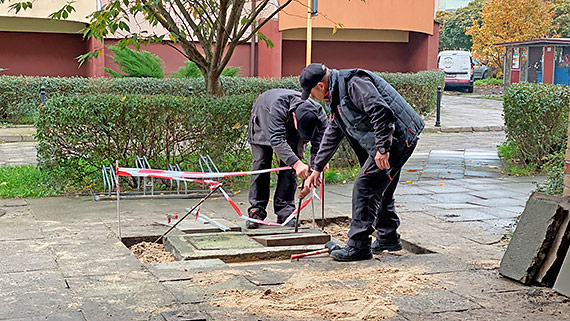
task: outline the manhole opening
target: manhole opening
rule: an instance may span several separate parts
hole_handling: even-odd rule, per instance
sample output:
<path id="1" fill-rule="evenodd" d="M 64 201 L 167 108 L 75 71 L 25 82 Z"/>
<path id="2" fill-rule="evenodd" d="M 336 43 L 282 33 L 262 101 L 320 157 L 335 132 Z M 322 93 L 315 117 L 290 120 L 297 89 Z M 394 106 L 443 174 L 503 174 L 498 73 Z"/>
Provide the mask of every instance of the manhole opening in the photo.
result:
<path id="1" fill-rule="evenodd" d="M 247 230 L 241 232 L 181 233 L 169 240 L 168 236 L 158 243 L 153 243 L 161 235 L 154 235 L 131 237 L 126 237 L 121 240 L 142 263 L 156 263 L 171 262 L 175 260 L 219 259 L 227 263 L 290 259 L 290 255 L 313 251 L 320 247 L 321 242 L 316 244 L 305 240 L 296 243 L 270 244 L 267 240 L 261 241 L 255 231 Z M 336 217 L 324 219 L 324 233 L 328 234 L 334 240 L 346 243 L 348 239 L 347 235 L 350 227 L 350 217 Z M 399 251 L 382 253 L 378 257 L 404 256 L 435 253 L 434 252 L 406 240 L 402 239 L 403 249 Z M 300 227 L 305 231 L 313 231 L 319 233 L 322 229 L 322 219 L 315 219 L 314 231 L 312 219 L 302 221 Z M 270 238 L 288 235 L 292 235 L 293 231 L 266 230 L 264 235 Z"/>

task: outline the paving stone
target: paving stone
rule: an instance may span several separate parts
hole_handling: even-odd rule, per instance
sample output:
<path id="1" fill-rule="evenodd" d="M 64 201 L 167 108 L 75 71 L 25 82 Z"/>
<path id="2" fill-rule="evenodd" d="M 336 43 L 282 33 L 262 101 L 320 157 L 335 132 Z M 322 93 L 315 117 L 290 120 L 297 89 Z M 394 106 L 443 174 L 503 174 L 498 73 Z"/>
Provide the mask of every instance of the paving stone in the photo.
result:
<path id="1" fill-rule="evenodd" d="M 233 290 L 237 289 L 254 290 L 260 289 L 241 275 L 228 277 L 224 277 L 220 274 L 220 279 L 212 279 L 211 276 L 207 276 L 195 275 L 197 276 L 190 281 L 184 281 L 162 282 L 162 285 L 167 288 L 169 292 L 173 294 L 180 303 L 198 303 L 206 301 L 213 298 L 219 297 L 223 295 L 223 291 L 228 289 Z"/>
<path id="2" fill-rule="evenodd" d="M 527 284 L 533 281 L 537 275 L 546 255 L 547 250 L 552 246 L 555 237 L 565 214 L 560 205 L 564 198 L 542 195 L 534 192 L 529 199 L 517 225 L 517 227 L 501 262 L 500 271 L 502 275 Z"/>
<path id="3" fill-rule="evenodd" d="M 455 311 L 481 308 L 481 306 L 466 297 L 460 295 L 449 291 L 430 289 L 421 290 L 419 295 L 396 295 L 392 301 L 398 306 L 400 311 L 404 316 L 408 312 L 415 313 L 413 312 L 421 311 L 424 313 L 441 313 L 449 311 Z"/>
<path id="4" fill-rule="evenodd" d="M 472 192 L 470 192 L 470 194 L 484 199 L 491 199 L 496 198 L 500 199 L 504 198 L 520 196 L 522 194 L 510 191 L 509 191 L 502 189 L 490 189 L 488 190 L 480 190 Z"/>
<path id="5" fill-rule="evenodd" d="M 202 260 L 182 261 L 149 264 L 145 264 L 145 267 L 160 281 L 167 281 L 186 280 L 190 277 L 193 276 L 196 271 L 210 270 L 215 269 L 227 268 L 229 265 L 218 259 L 206 259 Z"/>
<path id="6" fill-rule="evenodd" d="M 482 211 L 478 209 L 455 209 L 451 210 L 441 210 L 434 214 L 439 218 L 445 221 L 450 222 L 469 221 L 482 220 L 497 219 L 495 217 Z"/>
<path id="7" fill-rule="evenodd" d="M 30 271 L 37 270 L 57 270 L 57 265 L 55 259 L 51 254 L 49 248 L 46 243 L 40 240 L 22 240 L 20 241 L 0 241 L 0 253 L 2 253 L 2 264 L 0 264 L 0 274 L 7 273 Z"/>
<path id="8" fill-rule="evenodd" d="M 72 293 L 66 286 L 66 284 L 60 273 L 56 270 L 42 270 L 40 271 L 32 271 L 0 274 L 0 315 L 0 319 L 38 317 L 46 317 L 56 314 L 64 314 L 75 311 L 69 305 L 72 301 Z"/>

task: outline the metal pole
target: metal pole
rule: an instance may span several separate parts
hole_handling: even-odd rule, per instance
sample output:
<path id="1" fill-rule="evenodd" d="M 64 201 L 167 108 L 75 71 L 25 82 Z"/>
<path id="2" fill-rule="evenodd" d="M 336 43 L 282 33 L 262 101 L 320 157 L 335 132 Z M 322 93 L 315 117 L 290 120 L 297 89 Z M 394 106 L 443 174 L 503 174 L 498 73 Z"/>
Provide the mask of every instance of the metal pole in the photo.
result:
<path id="1" fill-rule="evenodd" d="M 159 241 L 167 234 L 173 229 L 184 219 L 196 209 L 200 207 L 200 205 L 222 186 L 219 183 L 215 188 L 211 189 L 209 193 L 203 198 L 193 207 L 177 222 L 154 242 L 155 244 Z"/>
<path id="2" fill-rule="evenodd" d="M 116 187 L 117 205 L 117 209 L 118 229 L 118 237 L 120 242 L 121 240 L 121 228 L 120 209 L 120 197 L 119 180 L 119 176 L 118 172 L 119 168 L 119 163 L 117 159 L 116 162 Z"/>
<path id="3" fill-rule="evenodd" d="M 311 0 L 307 0 L 308 2 L 307 26 L 307 41 L 306 45 L 307 49 L 306 56 L 306 65 L 308 66 L 311 62 L 311 46 L 312 40 L 312 15 Z"/>
<path id="4" fill-rule="evenodd" d="M 325 192 L 324 188 L 325 184 L 325 179 L 324 172 L 325 171 L 321 172 L 321 201 L 322 221 L 322 229 L 324 232 L 325 226 Z"/>
<path id="5" fill-rule="evenodd" d="M 436 117 L 435 127 L 441 127 L 440 120 L 440 115 L 441 97 L 442 92 L 441 90 L 441 86 L 438 86 L 437 92 L 437 96 Z"/>
<path id="6" fill-rule="evenodd" d="M 254 77 L 255 75 L 255 60 L 256 38 L 255 33 L 251 38 L 251 43 L 250 64 L 250 77 Z M 254 12 L 256 7 L 256 0 L 251 1 L 251 12 Z M 256 26 L 255 20 L 252 24 L 251 28 L 251 32 L 254 33 Z"/>
<path id="7" fill-rule="evenodd" d="M 46 90 L 45 86 L 41 86 L 40 89 L 40 93 L 41 105 L 44 106 L 46 105 Z"/>

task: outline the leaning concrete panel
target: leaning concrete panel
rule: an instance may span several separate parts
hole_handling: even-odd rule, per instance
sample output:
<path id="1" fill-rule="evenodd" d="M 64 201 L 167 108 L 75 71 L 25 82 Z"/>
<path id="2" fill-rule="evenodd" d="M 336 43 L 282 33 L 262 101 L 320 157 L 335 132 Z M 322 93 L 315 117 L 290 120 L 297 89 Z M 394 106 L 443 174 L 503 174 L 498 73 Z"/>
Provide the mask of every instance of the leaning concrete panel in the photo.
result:
<path id="1" fill-rule="evenodd" d="M 564 209 L 559 205 L 565 202 L 562 198 L 533 193 L 530 197 L 522 214 L 512 239 L 501 262 L 500 269 L 500 274 L 506 277 L 528 284 L 534 280 L 548 253 L 555 239 L 565 214 Z"/>
<path id="2" fill-rule="evenodd" d="M 554 285 L 554 290 L 570 298 L 570 249 L 567 253 L 562 266 L 559 273 L 556 281 Z"/>

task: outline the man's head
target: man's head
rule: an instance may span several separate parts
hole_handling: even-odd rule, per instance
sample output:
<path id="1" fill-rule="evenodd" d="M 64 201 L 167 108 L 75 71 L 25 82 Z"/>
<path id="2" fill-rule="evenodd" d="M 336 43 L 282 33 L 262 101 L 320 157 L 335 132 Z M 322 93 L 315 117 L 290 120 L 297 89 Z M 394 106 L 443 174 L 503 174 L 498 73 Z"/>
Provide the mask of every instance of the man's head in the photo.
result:
<path id="1" fill-rule="evenodd" d="M 308 141 L 311 140 L 317 131 L 319 118 L 317 112 L 318 114 L 318 108 L 313 104 L 317 104 L 315 102 L 305 101 L 298 106 L 295 111 L 294 115 L 296 122 L 297 129 L 302 140 Z"/>
<path id="2" fill-rule="evenodd" d="M 318 63 L 313 63 L 304 68 L 300 76 L 300 84 L 303 90 L 302 95 L 302 99 L 305 100 L 311 95 L 314 99 L 327 102 L 329 100 L 328 93 L 330 71 L 324 64 Z"/>

